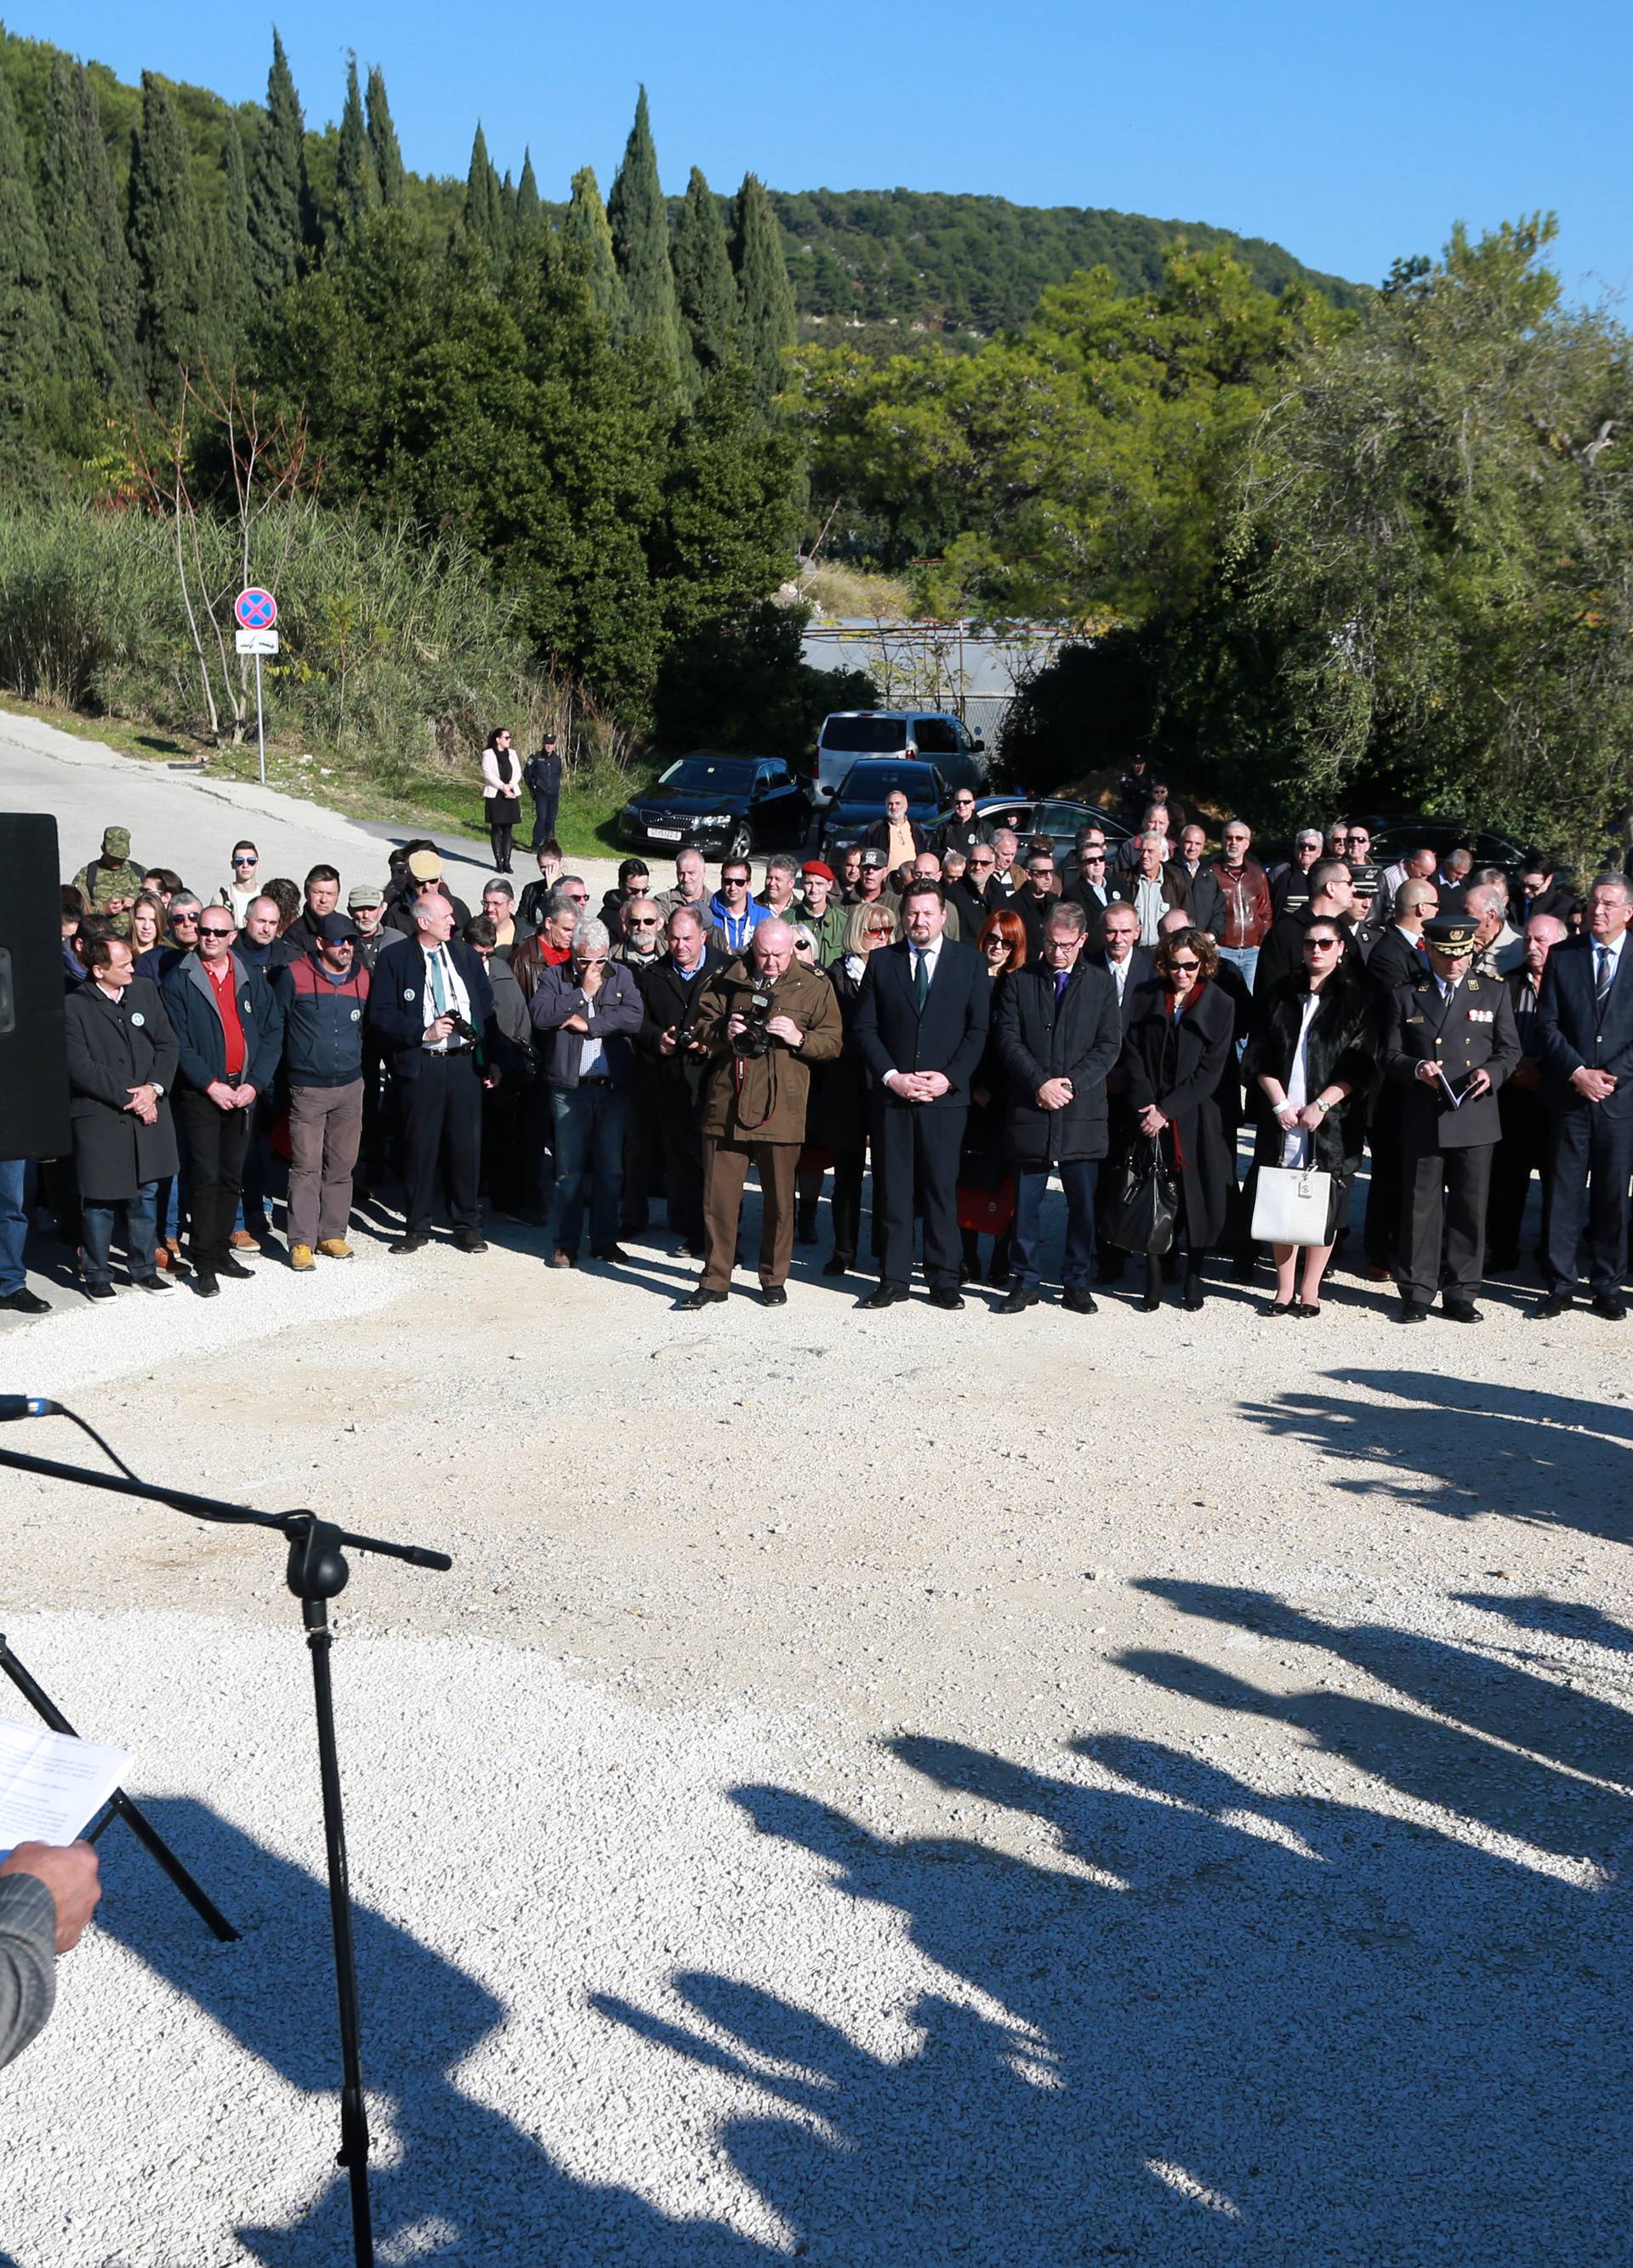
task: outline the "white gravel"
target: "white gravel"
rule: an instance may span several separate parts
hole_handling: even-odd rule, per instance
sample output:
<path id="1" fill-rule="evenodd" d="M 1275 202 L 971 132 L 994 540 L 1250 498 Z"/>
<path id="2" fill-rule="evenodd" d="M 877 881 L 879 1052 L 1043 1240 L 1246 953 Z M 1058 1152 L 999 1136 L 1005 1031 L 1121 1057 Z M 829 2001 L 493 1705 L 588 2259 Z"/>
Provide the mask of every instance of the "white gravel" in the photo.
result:
<path id="1" fill-rule="evenodd" d="M 1105 1298 L 1099 1315 L 858 1313 L 801 1248 L 787 1308 L 671 1312 L 693 1272 L 656 1236 L 622 1270 L 546 1270 L 543 1236 L 505 1229 L 487 1256 L 380 1255 L 299 1278 L 269 1263 L 215 1301 L 122 1300 L 0 1332 L 0 1388 L 68 1397 L 150 1476 L 271 1506 L 315 1501 L 351 1527 L 450 1548 L 451 1576 L 357 1562 L 335 1661 L 354 1847 L 383 2261 L 702 2268 L 800 2257 L 837 2267 L 1193 2261 L 1259 2268 L 1619 2267 L 1627 2259 L 1633 1639 L 1626 1337 L 1584 1314 L 1526 1325 L 1500 1290 L 1483 1330 L 1398 1332 L 1377 1294 L 1341 1276 L 1317 1324 L 1268 1324 L 1235 1285 L 1194 1316 Z M 308 1668 L 274 1541 L 0 1473 L 0 1625 L 85 1731 L 134 1749 L 133 1782 L 248 1935 L 219 1948 L 117 1826 L 105 1840 L 105 1919 L 68 1962 L 53 2026 L 0 2080 L 0 2249 L 19 2268 L 313 2268 L 347 2258 Z M 44 1424 L 0 1443 L 75 1459 L 77 1436 Z"/>

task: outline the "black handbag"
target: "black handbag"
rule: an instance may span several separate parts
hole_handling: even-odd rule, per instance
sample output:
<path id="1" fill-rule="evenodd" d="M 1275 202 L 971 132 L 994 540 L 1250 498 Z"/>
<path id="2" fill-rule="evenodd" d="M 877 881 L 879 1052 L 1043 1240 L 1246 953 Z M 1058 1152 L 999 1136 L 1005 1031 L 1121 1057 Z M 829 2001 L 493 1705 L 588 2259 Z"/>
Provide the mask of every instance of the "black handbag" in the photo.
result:
<path id="1" fill-rule="evenodd" d="M 1121 1185 L 1102 1217 L 1105 1239 L 1120 1250 L 1156 1256 L 1167 1253 L 1173 1244 L 1180 1197 L 1175 1171 L 1164 1156 L 1160 1138 L 1145 1138 L 1135 1143 L 1125 1167 Z"/>

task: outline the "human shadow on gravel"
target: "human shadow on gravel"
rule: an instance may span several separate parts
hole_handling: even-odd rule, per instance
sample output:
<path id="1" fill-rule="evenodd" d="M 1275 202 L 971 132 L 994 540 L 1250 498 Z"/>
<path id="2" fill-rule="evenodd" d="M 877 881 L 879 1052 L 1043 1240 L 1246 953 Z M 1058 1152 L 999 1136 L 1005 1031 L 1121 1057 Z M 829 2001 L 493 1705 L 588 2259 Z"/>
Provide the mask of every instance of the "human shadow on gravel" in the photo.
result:
<path id="1" fill-rule="evenodd" d="M 1084 1735 L 1052 1773 L 950 1740 L 913 1734 L 889 1743 L 899 1763 L 950 1795 L 1027 1823 L 897 1839 L 806 1795 L 761 1785 L 735 1792 L 759 1831 L 805 1849 L 816 1863 L 810 1929 L 834 1893 L 894 1915 L 939 1978 L 905 2007 L 864 1964 L 849 1974 L 846 2025 L 720 1973 L 682 1973 L 683 2020 L 608 1998 L 596 2004 L 652 2044 L 761 2088 L 765 2110 L 728 2122 L 722 2146 L 811 2259 L 1067 2267 L 1089 2260 L 1415 2268 L 1449 2257 L 1516 2268 L 1548 2257 L 1609 2264 L 1622 2255 L 1629 2175 L 1618 2101 L 1633 2064 L 1633 2024 L 1619 1989 L 1627 1940 L 1623 1901 L 1411 1821 L 1316 1794 L 1267 1794 L 1210 1763 L 1144 1739 Z M 904 2018 L 918 2033 L 907 2053 L 886 2043 Z"/>
<path id="2" fill-rule="evenodd" d="M 1286 1392 L 1266 1403 L 1243 1404 L 1243 1415 L 1277 1438 L 1317 1452 L 1334 1469 L 1354 1469 L 1334 1484 L 1353 1494 L 1379 1495 L 1459 1520 L 1496 1513 L 1539 1525 L 1571 1528 L 1617 1543 L 1633 1542 L 1633 1412 L 1628 1404 L 1422 1372 L 1386 1369 L 1341 1369 L 1324 1373 L 1312 1389 Z M 1347 1385 L 1388 1397 L 1384 1403 L 1344 1397 Z"/>
<path id="3" fill-rule="evenodd" d="M 1610 1651 L 1633 1652 L 1633 1631 L 1585 1602 L 1555 1599 L 1540 1593 L 1511 1596 L 1485 1593 L 1452 1593 L 1452 1599 L 1503 1619 L 1519 1630 L 1587 1642 Z"/>
<path id="4" fill-rule="evenodd" d="M 636 2261 L 660 2268 L 765 2268 L 780 2256 L 713 2222 L 671 2220 L 629 2190 L 578 2181 L 553 2160 L 545 2142 L 462 2090 L 456 2068 L 506 2016 L 506 2008 L 484 1985 L 384 1916 L 359 1904 L 355 1916 L 365 2080 L 375 2129 L 371 2183 L 376 2241 L 382 2261 L 433 2258 L 470 2268 L 530 2268 L 543 2261 Z M 101 1845 L 106 1893 L 97 1922 L 289 2085 L 323 2103 L 320 2131 L 303 2115 L 285 2139 L 277 2133 L 277 2108 L 262 2093 L 242 2105 L 223 2102 L 222 2119 L 241 2121 L 243 2161 L 278 2160 L 286 2176 L 310 2180 L 314 2204 L 285 2228 L 240 2228 L 238 2240 L 265 2268 L 329 2268 L 352 2257 L 348 2182 L 332 2165 L 338 2136 L 339 2058 L 326 1882 L 266 1850 L 197 1801 L 144 1798 L 144 1808 L 242 1933 L 241 1944 L 219 1946 L 129 1837 L 108 1837 Z M 547 2088 L 551 2058 L 543 2051 L 538 2069 Z M 216 2235 L 201 2226 L 199 2260 Z"/>

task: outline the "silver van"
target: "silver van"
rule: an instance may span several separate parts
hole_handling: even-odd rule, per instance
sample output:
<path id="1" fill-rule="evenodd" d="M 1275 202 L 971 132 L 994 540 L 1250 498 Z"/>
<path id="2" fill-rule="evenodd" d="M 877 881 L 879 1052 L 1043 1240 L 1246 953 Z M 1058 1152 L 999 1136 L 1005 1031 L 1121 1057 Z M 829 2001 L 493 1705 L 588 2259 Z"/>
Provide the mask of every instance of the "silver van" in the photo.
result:
<path id="1" fill-rule="evenodd" d="M 829 805 L 853 762 L 860 756 L 899 756 L 932 762 L 952 790 L 966 786 L 979 793 L 986 785 L 987 766 L 983 737 L 971 733 L 961 719 L 950 712 L 920 711 L 831 712 L 824 720 L 818 737 L 811 782 L 813 803 L 818 810 Z"/>

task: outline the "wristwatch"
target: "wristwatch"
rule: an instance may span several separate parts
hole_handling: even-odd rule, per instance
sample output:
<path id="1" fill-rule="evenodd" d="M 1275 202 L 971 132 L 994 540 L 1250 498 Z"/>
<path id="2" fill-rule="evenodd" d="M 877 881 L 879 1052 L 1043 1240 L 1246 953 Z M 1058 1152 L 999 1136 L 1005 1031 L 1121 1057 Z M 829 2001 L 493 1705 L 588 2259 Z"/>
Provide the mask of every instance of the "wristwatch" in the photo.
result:
<path id="1" fill-rule="evenodd" d="M 157 1082 L 151 1082 L 152 1091 L 156 1100 L 162 1099 L 166 1092 L 164 1086 Z"/>

